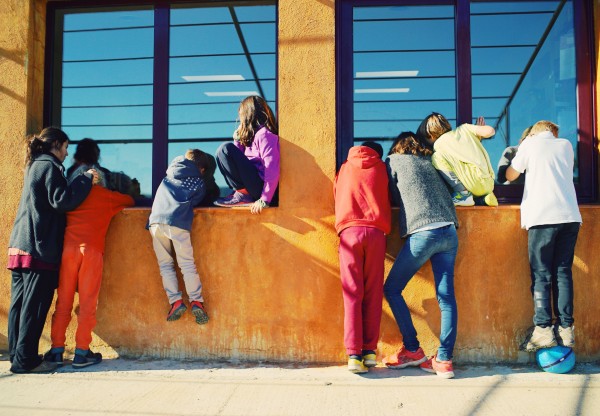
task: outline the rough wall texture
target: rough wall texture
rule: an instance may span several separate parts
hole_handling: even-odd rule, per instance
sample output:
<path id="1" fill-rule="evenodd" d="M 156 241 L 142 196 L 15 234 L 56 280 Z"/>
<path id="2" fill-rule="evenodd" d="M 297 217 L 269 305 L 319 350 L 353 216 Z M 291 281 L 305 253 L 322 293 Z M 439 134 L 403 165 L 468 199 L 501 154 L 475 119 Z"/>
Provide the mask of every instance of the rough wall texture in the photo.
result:
<path id="1" fill-rule="evenodd" d="M 206 305 L 212 321 L 198 327 L 189 313 L 177 322 L 168 323 L 164 320 L 169 306 L 162 286 L 149 235 L 144 228 L 149 213 L 147 209 L 129 209 L 115 217 L 108 234 L 103 286 L 100 295 L 97 326 L 92 347 L 110 355 L 307 362 L 343 362 L 343 311 L 337 254 L 338 239 L 333 228 L 332 180 L 335 173 L 335 84 L 334 1 L 322 0 L 279 0 L 278 107 L 282 157 L 281 206 L 254 217 L 245 210 L 197 209 L 192 234 L 196 259 L 205 290 Z M 518 342 L 531 322 L 532 309 L 525 232 L 519 228 L 519 211 L 516 205 L 498 208 L 459 208 L 460 248 L 456 270 L 456 289 L 459 308 L 459 332 L 456 350 L 456 360 L 486 362 L 524 362 L 531 356 L 517 351 Z M 4 151 L 0 153 L 0 190 L 2 197 L 0 224 L 0 247 L 6 247 L 19 197 L 22 177 L 20 144 L 24 133 L 39 130 L 42 108 L 44 1 L 6 0 L 0 4 L 0 19 L 14 24 L 0 25 L 0 129 Z M 599 242 L 600 208 L 589 206 L 581 207 L 585 223 L 577 246 L 574 270 L 578 358 L 586 362 L 600 357 L 599 321 L 600 307 L 596 301 L 600 283 L 595 279 L 600 261 L 594 254 Z M 408 300 L 424 348 L 430 355 L 438 345 L 439 313 L 429 264 L 412 280 L 407 289 Z M 385 302 L 379 354 L 391 353 L 402 342 L 390 310 Z M 0 281 L 0 349 L 6 342 L 6 319 L 10 296 L 9 272 L 5 271 L 6 256 L 0 256 L 3 277 Z M 402 244 L 396 231 L 388 239 L 387 272 Z M 39 350 L 49 346 L 48 325 Z M 68 338 L 69 347 L 73 347 L 74 318 Z"/>

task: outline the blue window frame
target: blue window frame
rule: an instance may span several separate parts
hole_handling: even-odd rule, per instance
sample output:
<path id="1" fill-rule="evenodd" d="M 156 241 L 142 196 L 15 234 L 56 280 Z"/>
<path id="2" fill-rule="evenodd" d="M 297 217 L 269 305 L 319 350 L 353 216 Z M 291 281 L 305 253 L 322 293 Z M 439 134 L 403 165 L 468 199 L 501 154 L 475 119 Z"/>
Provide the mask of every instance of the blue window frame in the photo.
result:
<path id="1" fill-rule="evenodd" d="M 337 157 L 338 166 L 345 160 L 349 147 L 366 140 L 376 140 L 386 148 L 401 131 L 416 130 L 421 120 L 432 111 L 443 113 L 452 124 L 474 123 L 479 115 L 496 128 L 496 135 L 483 143 L 493 163 L 497 163 L 506 147 L 517 145 L 523 130 L 540 119 L 552 120 L 560 125 L 561 136 L 571 140 L 576 151 L 575 183 L 580 202 L 596 201 L 597 195 L 597 178 L 593 112 L 591 2 L 582 0 L 528 1 L 505 0 L 388 1 L 343 0 L 337 3 L 338 146 Z M 497 183 L 495 191 L 501 202 L 517 202 L 522 195 L 523 185 Z"/>
<path id="2" fill-rule="evenodd" d="M 276 78 L 277 10 L 275 1 L 109 1 L 92 2 L 58 1 L 48 3 L 48 35 L 47 39 L 45 124 L 60 127 L 68 134 L 75 146 L 84 137 L 94 138 L 101 148 L 101 164 L 111 170 L 122 171 L 139 180 L 143 196 L 151 197 L 162 179 L 170 160 L 194 146 L 212 154 L 222 142 L 230 140 L 235 127 L 239 102 L 247 95 L 261 95 L 276 112 Z M 222 188 L 227 186 L 218 172 L 217 182 Z"/>

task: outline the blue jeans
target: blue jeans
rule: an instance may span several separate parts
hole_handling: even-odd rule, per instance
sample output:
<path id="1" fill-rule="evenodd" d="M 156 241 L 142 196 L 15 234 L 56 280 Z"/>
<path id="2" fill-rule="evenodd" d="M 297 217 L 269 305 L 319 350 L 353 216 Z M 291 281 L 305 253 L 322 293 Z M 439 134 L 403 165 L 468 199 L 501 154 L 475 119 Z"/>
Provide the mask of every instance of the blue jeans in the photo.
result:
<path id="1" fill-rule="evenodd" d="M 437 297 L 441 312 L 441 321 L 440 346 L 438 350 L 438 359 L 444 361 L 452 359 L 457 330 L 457 308 L 454 290 L 454 268 L 458 245 L 457 233 L 454 225 L 449 225 L 444 227 L 426 231 L 418 232 L 409 236 L 397 257 L 388 276 L 384 286 L 384 293 L 396 320 L 403 338 L 405 348 L 415 352 L 420 346 L 409 309 L 401 293 L 412 278 L 427 260 L 431 261 L 433 271 Z"/>
<path id="2" fill-rule="evenodd" d="M 545 327 L 552 325 L 552 303 L 554 307 L 554 312 L 558 324 L 564 327 L 573 325 L 573 291 L 572 268 L 574 257 L 574 251 L 581 223 L 565 223 L 561 224 L 545 225 L 531 227 L 528 231 L 528 248 L 532 283 L 531 287 L 534 303 L 534 325 Z"/>

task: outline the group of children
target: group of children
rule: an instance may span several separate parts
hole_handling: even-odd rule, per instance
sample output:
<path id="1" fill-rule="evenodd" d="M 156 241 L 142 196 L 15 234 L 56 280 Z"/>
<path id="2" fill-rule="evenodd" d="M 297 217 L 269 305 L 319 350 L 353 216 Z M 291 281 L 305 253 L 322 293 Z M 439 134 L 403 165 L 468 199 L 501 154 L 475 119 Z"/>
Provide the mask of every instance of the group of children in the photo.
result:
<path id="1" fill-rule="evenodd" d="M 361 374 L 376 365 L 376 350 L 379 334 L 383 293 L 387 299 L 403 339 L 403 344 L 396 353 L 382 359 L 386 367 L 395 369 L 416 366 L 445 378 L 454 378 L 452 358 L 457 331 L 457 310 L 454 292 L 454 266 L 458 248 L 456 206 L 484 205 L 497 206 L 497 200 L 493 193 L 494 175 L 488 155 L 481 143 L 481 139 L 493 136 L 496 132 L 479 117 L 476 125 L 464 124 L 452 130 L 449 123 L 441 114 L 432 113 L 420 124 L 417 133 L 403 132 L 394 142 L 384 164 L 381 159 L 383 152 L 377 143 L 367 142 L 350 149 L 348 159 L 339 170 L 334 183 L 336 230 L 339 235 L 340 272 L 344 302 L 344 342 L 348 356 L 348 370 Z M 558 126 L 548 121 L 540 121 L 528 129 L 518 150 L 514 150 L 503 171 L 508 181 L 515 181 L 527 171 L 521 210 L 521 224 L 528 232 L 534 314 L 534 326 L 520 347 L 531 352 L 559 344 L 568 347 L 574 346 L 572 268 L 575 245 L 581 222 L 573 181 L 574 153 L 570 141 L 558 138 Z M 410 312 L 402 294 L 407 284 L 427 260 L 431 261 L 437 298 L 441 312 L 440 346 L 432 358 L 427 358 L 420 346 Z M 399 208 L 400 235 L 405 241 L 384 283 L 385 236 L 391 230 L 391 201 Z"/>
<path id="2" fill-rule="evenodd" d="M 370 141 L 351 149 L 334 182 L 336 230 L 340 238 L 339 255 L 344 304 L 344 337 L 350 372 L 361 373 L 378 364 L 376 355 L 384 292 L 403 338 L 402 348 L 382 361 L 389 369 L 417 366 L 446 378 L 454 377 L 452 358 L 457 330 L 457 311 L 454 293 L 454 265 L 458 247 L 456 206 L 498 205 L 493 192 L 494 176 L 488 156 L 480 141 L 495 133 L 480 117 L 476 125 L 464 124 L 453 130 L 441 114 L 433 113 L 420 124 L 417 134 L 404 131 L 395 141 L 384 164 L 382 146 Z M 9 342 L 11 371 L 21 373 L 50 371 L 63 363 L 67 327 L 70 321 L 75 292 L 79 292 L 80 305 L 73 367 L 80 368 L 99 363 L 103 356 L 90 350 L 103 267 L 104 240 L 111 218 L 126 206 L 133 206 L 137 185 L 125 175 L 111 172 L 98 165 L 99 149 L 93 139 L 82 140 L 66 182 L 61 165 L 67 155 L 68 136 L 58 129 L 49 128 L 28 141 L 28 157 L 25 185 L 10 241 L 9 266 L 13 273 L 9 319 Z M 190 238 L 195 205 L 247 206 L 255 215 L 277 200 L 279 176 L 279 143 L 274 115 L 263 98 L 252 96 L 242 101 L 239 111 L 240 125 L 234 134 L 234 142 L 221 145 L 216 158 L 195 148 L 173 159 L 156 193 L 148 223 L 163 284 L 170 305 L 166 321 L 177 321 L 187 309 L 178 283 L 174 264 L 176 259 L 181 270 L 192 313 L 198 325 L 209 322 Z M 578 209 L 573 181 L 573 149 L 569 141 L 558 138 L 558 125 L 543 120 L 532 127 L 505 171 L 507 181 L 514 181 L 527 171 L 522 207 L 522 226 L 528 230 L 535 327 L 522 345 L 528 352 L 558 344 L 570 346 L 574 345 L 572 263 L 581 217 Z M 441 311 L 440 347 L 435 355 L 428 359 L 422 349 L 402 292 L 427 259 L 432 263 L 436 292 Z M 391 232 L 391 202 L 399 208 L 400 235 L 406 240 L 384 284 L 385 237 Z M 56 285 L 58 297 L 52 320 L 52 348 L 39 361 L 37 345 Z M 214 177 L 217 165 L 234 192 L 221 199 Z M 556 320 L 553 326 L 552 295 Z"/>

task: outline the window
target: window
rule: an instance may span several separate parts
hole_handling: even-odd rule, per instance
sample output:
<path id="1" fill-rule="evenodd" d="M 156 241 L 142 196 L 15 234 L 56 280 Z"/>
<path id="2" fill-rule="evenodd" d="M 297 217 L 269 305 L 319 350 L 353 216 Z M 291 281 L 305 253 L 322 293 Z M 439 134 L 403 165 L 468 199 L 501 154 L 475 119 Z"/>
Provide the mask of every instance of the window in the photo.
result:
<path id="1" fill-rule="evenodd" d="M 47 48 L 50 64 L 45 123 L 63 128 L 75 146 L 79 140 L 89 137 L 98 141 L 101 151 L 101 164 L 110 170 L 121 171 L 139 180 L 143 196 L 150 197 L 161 181 L 170 160 L 187 149 L 196 147 L 214 155 L 221 142 L 230 140 L 235 127 L 239 102 L 248 95 L 261 95 L 276 111 L 276 9 L 274 1 L 212 2 L 206 3 L 172 2 L 171 6 L 162 2 L 132 2 L 132 6 L 73 8 L 66 2 L 49 3 L 49 30 L 53 30 L 53 39 Z M 223 178 L 217 173 L 217 183 L 223 188 L 227 188 Z"/>
<path id="2" fill-rule="evenodd" d="M 392 141 L 401 131 L 416 130 L 421 120 L 432 111 L 443 113 L 452 124 L 475 123 L 479 115 L 496 128 L 496 135 L 483 142 L 493 164 L 498 163 L 506 147 L 517 145 L 524 129 L 540 119 L 552 120 L 560 125 L 560 135 L 573 143 L 576 155 L 574 177 L 580 202 L 593 201 L 596 197 L 596 166 L 593 140 L 590 35 L 590 3 L 579 0 L 532 1 L 377 1 L 345 0 L 338 5 L 338 135 L 338 166 L 345 160 L 349 147 L 367 140 L 375 140 L 383 145 L 386 152 Z M 523 185 L 497 183 L 495 191 L 501 202 L 515 202 L 521 199 Z"/>

